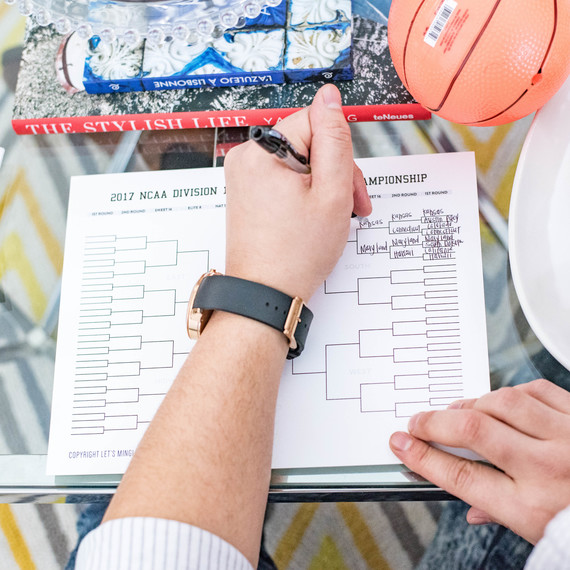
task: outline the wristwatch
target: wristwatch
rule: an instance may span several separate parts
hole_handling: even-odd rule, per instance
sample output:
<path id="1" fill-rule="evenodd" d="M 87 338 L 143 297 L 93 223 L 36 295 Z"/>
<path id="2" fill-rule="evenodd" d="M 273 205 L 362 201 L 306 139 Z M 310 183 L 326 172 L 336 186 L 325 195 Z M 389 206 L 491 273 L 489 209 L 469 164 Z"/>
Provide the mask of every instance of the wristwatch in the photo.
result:
<path id="1" fill-rule="evenodd" d="M 300 297 L 293 298 L 278 290 L 255 282 L 221 274 L 215 270 L 211 270 L 200 277 L 192 291 L 188 306 L 187 317 L 187 330 L 189 338 L 196 340 L 203 331 L 214 311 L 219 310 L 244 316 L 266 324 L 282 332 L 289 341 L 288 359 L 296 358 L 303 351 L 313 315 Z"/>

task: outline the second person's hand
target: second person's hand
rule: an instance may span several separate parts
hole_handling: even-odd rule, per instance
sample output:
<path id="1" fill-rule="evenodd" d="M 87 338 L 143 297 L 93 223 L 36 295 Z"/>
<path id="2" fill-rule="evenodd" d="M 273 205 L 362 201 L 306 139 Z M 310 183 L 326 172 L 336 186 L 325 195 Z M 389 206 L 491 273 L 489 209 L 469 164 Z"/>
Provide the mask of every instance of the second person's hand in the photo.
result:
<path id="1" fill-rule="evenodd" d="M 408 428 L 410 433 L 396 432 L 390 440 L 391 449 L 406 466 L 472 506 L 467 515 L 467 521 L 472 524 L 499 523 L 509 528 L 530 542 L 535 543 L 542 537 L 546 525 L 556 514 L 570 504 L 570 393 L 547 380 L 537 380 L 530 383 L 494 391 L 478 399 L 459 401 L 442 411 L 421 413 L 411 418 Z M 487 459 L 496 467 L 463 459 L 435 448 L 426 442 L 436 442 L 447 446 L 467 448 Z"/>

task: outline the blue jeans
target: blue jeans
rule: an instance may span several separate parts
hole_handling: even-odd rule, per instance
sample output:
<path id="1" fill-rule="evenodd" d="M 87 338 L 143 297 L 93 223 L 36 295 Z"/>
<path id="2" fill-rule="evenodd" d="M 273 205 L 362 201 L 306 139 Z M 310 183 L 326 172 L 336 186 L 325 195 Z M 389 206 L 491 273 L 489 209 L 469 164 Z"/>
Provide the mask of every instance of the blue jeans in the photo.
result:
<path id="1" fill-rule="evenodd" d="M 460 501 L 452 501 L 446 505 L 440 518 L 437 531 L 434 539 L 424 554 L 416 570 L 522 570 L 532 550 L 533 546 L 522 538 L 506 528 L 496 524 L 474 526 L 467 524 L 465 516 L 470 506 Z"/>

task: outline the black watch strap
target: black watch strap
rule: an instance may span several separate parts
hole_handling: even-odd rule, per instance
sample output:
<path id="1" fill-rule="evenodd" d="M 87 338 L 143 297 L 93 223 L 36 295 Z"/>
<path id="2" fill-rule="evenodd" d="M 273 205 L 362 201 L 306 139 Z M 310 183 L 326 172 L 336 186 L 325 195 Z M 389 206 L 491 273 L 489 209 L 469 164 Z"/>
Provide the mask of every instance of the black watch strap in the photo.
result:
<path id="1" fill-rule="evenodd" d="M 293 298 L 278 290 L 258 283 L 234 277 L 218 274 L 213 274 L 205 277 L 199 287 L 194 299 L 193 307 L 206 311 L 219 310 L 248 317 L 268 325 L 286 334 L 290 341 L 290 348 L 287 358 L 291 359 L 300 355 L 303 350 L 313 316 L 312 312 L 305 306 L 300 298 Z"/>

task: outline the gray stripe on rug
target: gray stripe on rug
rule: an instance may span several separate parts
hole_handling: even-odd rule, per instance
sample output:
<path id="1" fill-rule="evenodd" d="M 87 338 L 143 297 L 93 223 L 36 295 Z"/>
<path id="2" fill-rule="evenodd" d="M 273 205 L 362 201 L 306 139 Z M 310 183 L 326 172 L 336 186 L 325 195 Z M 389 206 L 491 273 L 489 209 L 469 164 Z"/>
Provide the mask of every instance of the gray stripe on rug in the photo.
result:
<path id="1" fill-rule="evenodd" d="M 36 412 L 37 418 L 46 440 L 47 441 L 49 433 L 50 413 L 50 408 L 39 385 L 32 369 L 26 360 L 20 358 L 15 362 L 23 379 L 27 394 Z"/>
<path id="2" fill-rule="evenodd" d="M 55 557 L 58 563 L 63 568 L 67 562 L 69 556 L 70 548 L 67 535 L 62 530 L 59 520 L 54 511 L 55 505 L 47 504 L 35 505 L 38 515 L 44 527 L 48 539 Z"/>
<path id="3" fill-rule="evenodd" d="M 14 454 L 26 454 L 30 452 L 22 433 L 19 428 L 17 420 L 13 413 L 9 400 L 8 394 L 5 388 L 5 380 L 4 376 L 0 375 L 0 428 L 10 452 Z"/>
<path id="4" fill-rule="evenodd" d="M 96 144 L 90 139 L 88 134 L 82 133 L 78 133 L 74 134 L 70 134 L 69 138 L 72 142 L 72 148 L 76 155 L 83 169 L 85 174 L 96 174 L 100 172 L 100 167 L 95 159 L 94 149 L 92 145 Z"/>
<path id="5" fill-rule="evenodd" d="M 421 542 L 415 530 L 414 526 L 409 520 L 402 506 L 397 502 L 386 502 L 380 504 L 380 508 L 384 511 L 394 532 L 401 544 L 403 549 L 409 557 L 414 568 L 421 559 L 424 551 L 424 547 Z"/>
<path id="6" fill-rule="evenodd" d="M 427 501 L 426 500 L 425 505 L 427 509 L 435 523 L 439 521 L 443 508 L 446 503 L 447 502 Z"/>
<path id="7" fill-rule="evenodd" d="M 60 200 L 62 204 L 66 204 L 68 199 L 69 187 L 69 178 L 70 174 L 64 167 L 59 157 L 61 153 L 54 149 L 50 138 L 54 135 L 37 135 L 33 137 L 33 141 L 39 149 L 38 153 L 45 164 L 47 170 L 50 174 L 51 180 Z"/>

